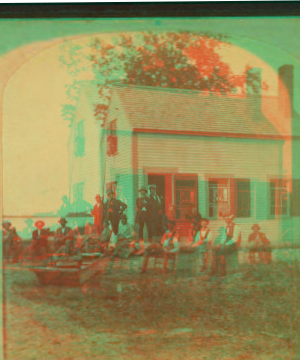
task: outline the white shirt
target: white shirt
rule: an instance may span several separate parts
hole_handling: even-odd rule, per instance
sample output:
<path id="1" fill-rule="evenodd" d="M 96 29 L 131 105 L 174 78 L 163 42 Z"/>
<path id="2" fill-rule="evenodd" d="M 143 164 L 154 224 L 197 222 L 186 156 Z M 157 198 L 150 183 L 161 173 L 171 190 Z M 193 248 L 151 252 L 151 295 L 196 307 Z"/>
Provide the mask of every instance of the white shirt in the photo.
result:
<path id="1" fill-rule="evenodd" d="M 167 230 L 163 236 L 162 239 L 161 244 L 162 242 L 163 247 L 165 250 L 170 246 L 171 236 L 173 232 L 174 231 L 171 231 Z M 173 248 L 174 249 L 170 250 L 171 253 L 178 252 L 179 250 L 178 242 L 177 233 L 176 233 L 172 240 Z"/>
<path id="2" fill-rule="evenodd" d="M 236 243 L 238 240 L 241 233 L 241 230 L 239 225 L 235 224 L 233 234 L 233 238 L 226 243 L 226 245 L 230 245 Z M 225 231 L 224 231 L 222 239 L 221 244 L 225 244 L 226 238 L 227 238 L 227 234 L 229 230 L 229 227 L 226 227 Z"/>

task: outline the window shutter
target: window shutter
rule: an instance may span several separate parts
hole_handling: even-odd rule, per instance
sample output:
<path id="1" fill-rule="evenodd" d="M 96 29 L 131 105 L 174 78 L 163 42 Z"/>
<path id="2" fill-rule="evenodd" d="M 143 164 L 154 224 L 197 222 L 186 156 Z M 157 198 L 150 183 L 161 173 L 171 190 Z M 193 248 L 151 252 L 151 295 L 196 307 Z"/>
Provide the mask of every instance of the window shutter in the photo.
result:
<path id="1" fill-rule="evenodd" d="M 270 183 L 266 181 L 260 181 L 258 180 L 256 184 L 256 218 L 259 220 L 265 220 L 269 218 L 270 216 L 270 200 L 271 202 L 270 195 Z"/>
<path id="2" fill-rule="evenodd" d="M 237 217 L 241 217 L 243 218 L 252 216 L 251 215 L 251 206 L 250 185 L 250 180 L 245 179 L 243 180 L 237 180 L 236 183 L 236 211 Z"/>
<path id="3" fill-rule="evenodd" d="M 236 193 L 236 186 L 237 182 L 236 179 L 232 178 L 230 179 L 229 180 L 229 189 L 230 195 L 229 193 L 230 199 L 230 212 L 236 214 L 237 209 L 237 205 L 236 200 L 237 200 Z"/>
<path id="4" fill-rule="evenodd" d="M 300 180 L 298 179 L 293 179 L 292 182 L 292 187 L 290 197 L 290 208 L 291 206 L 290 212 L 292 216 L 300 216 Z"/>

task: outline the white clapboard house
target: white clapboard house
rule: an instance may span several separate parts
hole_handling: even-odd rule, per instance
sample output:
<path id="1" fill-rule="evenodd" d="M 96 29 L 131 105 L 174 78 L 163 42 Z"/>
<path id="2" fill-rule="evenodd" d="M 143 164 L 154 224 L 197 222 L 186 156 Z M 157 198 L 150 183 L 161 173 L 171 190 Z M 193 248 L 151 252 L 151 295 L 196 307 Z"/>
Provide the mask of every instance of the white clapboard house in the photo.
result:
<path id="1" fill-rule="evenodd" d="M 255 95 L 218 95 L 204 92 L 123 85 L 114 85 L 105 128 L 101 128 L 94 115 L 94 106 L 98 101 L 96 88 L 91 84 L 82 87 L 70 135 L 69 147 L 70 155 L 70 198 L 76 193 L 92 204 L 97 193 L 104 194 L 107 187 L 114 186 L 118 197 L 129 205 L 126 211 L 130 223 L 134 221 L 135 204 L 139 187 L 155 184 L 164 204 L 166 214 L 170 216 L 170 206 L 174 207 L 177 228 L 183 237 L 187 235 L 190 224 L 185 216 L 196 207 L 202 216 L 209 218 L 216 235 L 223 224 L 221 215 L 223 211 L 232 210 L 236 215 L 236 222 L 242 225 L 243 240 L 247 240 L 252 223 L 258 223 L 271 240 L 277 241 L 286 227 L 290 226 L 293 213 L 287 179 L 292 177 L 291 168 L 292 139 L 290 102 L 293 83 L 293 66 L 285 65 L 279 69 L 279 97 Z"/>

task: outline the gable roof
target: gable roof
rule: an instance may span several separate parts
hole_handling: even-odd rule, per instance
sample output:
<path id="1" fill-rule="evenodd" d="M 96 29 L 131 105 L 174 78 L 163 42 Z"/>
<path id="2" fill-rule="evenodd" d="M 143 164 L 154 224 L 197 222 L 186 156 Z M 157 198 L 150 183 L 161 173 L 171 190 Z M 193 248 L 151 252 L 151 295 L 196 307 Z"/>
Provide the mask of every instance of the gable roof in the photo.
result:
<path id="1" fill-rule="evenodd" d="M 263 137 L 277 138 L 281 138 L 280 133 L 267 118 L 260 109 L 260 100 L 258 96 L 244 97 L 231 95 L 221 96 L 209 94 L 197 91 L 178 90 L 159 88 L 122 85 L 114 85 L 113 92 L 118 96 L 130 122 L 132 128 L 140 131 L 169 132 L 209 133 L 218 136 L 227 136 L 244 135 L 243 137 L 255 138 L 259 135 Z"/>

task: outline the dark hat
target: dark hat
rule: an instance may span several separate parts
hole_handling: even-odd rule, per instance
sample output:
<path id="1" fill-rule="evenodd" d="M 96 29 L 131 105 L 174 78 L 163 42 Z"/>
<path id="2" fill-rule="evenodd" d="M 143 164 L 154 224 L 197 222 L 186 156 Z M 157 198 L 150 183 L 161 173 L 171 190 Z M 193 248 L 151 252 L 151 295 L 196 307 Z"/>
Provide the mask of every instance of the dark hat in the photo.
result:
<path id="1" fill-rule="evenodd" d="M 156 189 L 156 185 L 149 185 L 148 187 L 149 189 L 153 188 Z"/>
<path id="2" fill-rule="evenodd" d="M 173 220 L 169 220 L 168 223 L 171 223 L 174 227 L 176 224 L 177 223 Z"/>
<path id="3" fill-rule="evenodd" d="M 34 225 L 35 225 L 36 228 L 38 225 L 38 224 L 42 224 L 42 226 L 45 226 L 45 223 L 43 221 L 40 220 L 36 221 Z"/>
<path id="4" fill-rule="evenodd" d="M 107 195 L 112 194 L 114 194 L 114 191 L 112 189 L 108 189 L 106 192 Z"/>
<path id="5" fill-rule="evenodd" d="M 261 229 L 259 225 L 257 224 L 253 224 L 253 226 L 251 228 L 253 231 L 255 227 L 256 228 L 259 230 Z"/>
<path id="6" fill-rule="evenodd" d="M 146 193 L 148 191 L 146 187 L 142 186 L 139 190 L 139 192 L 145 191 Z"/>
<path id="7" fill-rule="evenodd" d="M 68 221 L 64 218 L 60 218 L 58 222 L 61 223 L 65 223 L 65 225 Z"/>

